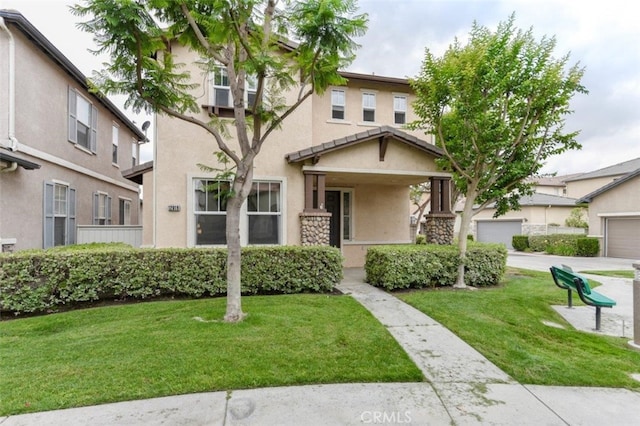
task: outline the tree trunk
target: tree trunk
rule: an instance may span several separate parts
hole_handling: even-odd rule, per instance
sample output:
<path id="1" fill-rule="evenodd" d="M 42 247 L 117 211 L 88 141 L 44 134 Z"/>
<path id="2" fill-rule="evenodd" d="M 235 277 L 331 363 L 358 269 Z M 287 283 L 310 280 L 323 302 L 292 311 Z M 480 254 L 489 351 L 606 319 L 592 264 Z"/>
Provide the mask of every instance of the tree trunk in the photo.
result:
<path id="1" fill-rule="evenodd" d="M 240 170 L 232 186 L 233 195 L 227 201 L 226 233 L 227 245 L 227 300 L 226 313 L 224 317 L 224 322 L 239 322 L 243 320 L 246 315 L 242 310 L 241 299 L 241 255 L 240 222 L 241 209 L 243 204 L 247 198 L 252 185 L 252 167 L 249 167 L 245 176 L 240 175 Z"/>
<path id="2" fill-rule="evenodd" d="M 473 216 L 473 207 L 476 198 L 475 191 L 467 191 L 465 203 L 461 217 L 460 231 L 458 237 L 458 243 L 460 262 L 458 269 L 458 275 L 457 280 L 453 287 L 461 289 L 467 288 L 467 287 L 464 281 L 465 275 L 465 269 L 467 245 L 467 237 L 470 227 L 470 223 Z M 476 188 L 477 183 L 471 187 Z"/>

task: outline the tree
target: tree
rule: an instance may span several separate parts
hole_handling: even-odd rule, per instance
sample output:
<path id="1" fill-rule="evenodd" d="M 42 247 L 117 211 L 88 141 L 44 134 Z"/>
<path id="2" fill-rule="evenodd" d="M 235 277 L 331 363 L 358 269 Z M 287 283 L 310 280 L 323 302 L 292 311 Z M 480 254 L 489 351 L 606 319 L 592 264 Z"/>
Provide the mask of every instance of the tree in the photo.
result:
<path id="1" fill-rule="evenodd" d="M 156 0 L 86 0 L 85 4 L 72 7 L 73 14 L 90 19 L 77 25 L 93 35 L 98 47 L 95 54 L 109 54 L 110 61 L 101 72 L 94 73 L 94 90 L 107 94 L 120 94 L 128 96 L 124 106 L 136 111 L 154 112 L 183 120 L 205 130 L 215 141 L 220 151 L 230 160 L 232 176 L 227 202 L 226 233 L 228 254 L 227 263 L 227 304 L 225 321 L 238 322 L 244 317 L 241 304 L 241 277 L 240 210 L 252 187 L 254 160 L 269 137 L 295 109 L 314 93 L 321 93 L 330 85 L 346 84 L 337 71 L 354 60 L 354 51 L 358 46 L 352 38 L 365 34 L 367 15 L 355 15 L 357 8 L 354 0 L 311 0 L 305 1 L 279 0 L 190 0 L 178 1 Z M 229 122 L 216 117 L 209 121 L 199 118 L 200 108 L 194 95 L 201 79 L 181 70 L 182 64 L 176 63 L 171 50 L 172 43 L 181 43 L 197 54 L 204 73 L 222 69 L 228 80 L 233 100 L 233 122 L 235 141 L 230 137 Z M 256 100 L 247 108 L 243 102 L 249 79 L 256 83 Z M 286 105 L 283 93 L 294 89 L 297 94 L 295 101 Z"/>
<path id="2" fill-rule="evenodd" d="M 564 132 L 564 117 L 572 112 L 568 103 L 575 93 L 588 93 L 580 83 L 585 70 L 577 65 L 568 66 L 569 54 L 557 59 L 552 56 L 556 43 L 555 37 L 535 41 L 531 29 L 525 32 L 514 28 L 515 15 L 513 13 L 507 21 L 499 24 L 495 32 L 473 23 L 468 43 L 464 46 L 456 39 L 441 58 L 437 58 L 427 49 L 420 73 L 411 83 L 416 92 L 415 110 L 418 118 L 411 126 L 415 129 L 422 129 L 435 135 L 437 144 L 445 152 L 438 165 L 451 173 L 454 184 L 465 198 L 458 241 L 461 259 L 456 287 L 465 287 L 464 274 L 468 232 L 473 215 L 492 202 L 496 203 L 496 217 L 519 207 L 519 197 L 532 193 L 532 186 L 524 180 L 539 171 L 548 157 L 582 147 L 575 139 L 579 132 Z"/>
<path id="3" fill-rule="evenodd" d="M 587 208 L 581 207 L 574 207 L 570 212 L 569 216 L 565 221 L 565 226 L 572 227 L 588 229 L 589 226 L 587 221 L 583 218 Z"/>

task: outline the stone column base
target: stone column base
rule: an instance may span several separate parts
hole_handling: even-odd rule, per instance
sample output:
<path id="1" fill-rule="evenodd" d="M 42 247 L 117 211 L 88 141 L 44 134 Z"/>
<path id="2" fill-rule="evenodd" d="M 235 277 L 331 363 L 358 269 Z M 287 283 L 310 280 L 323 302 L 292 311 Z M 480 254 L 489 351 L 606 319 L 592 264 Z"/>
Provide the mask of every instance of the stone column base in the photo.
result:
<path id="1" fill-rule="evenodd" d="M 301 246 L 322 245 L 326 246 L 330 245 L 330 227 L 331 213 L 323 212 L 304 212 L 299 214 L 301 223 Z"/>
<path id="2" fill-rule="evenodd" d="M 426 236 L 426 242 L 430 244 L 449 245 L 453 244 L 454 234 L 455 214 L 449 213 L 437 213 L 433 214 L 429 214 L 425 215 L 426 222 L 425 226 Z"/>

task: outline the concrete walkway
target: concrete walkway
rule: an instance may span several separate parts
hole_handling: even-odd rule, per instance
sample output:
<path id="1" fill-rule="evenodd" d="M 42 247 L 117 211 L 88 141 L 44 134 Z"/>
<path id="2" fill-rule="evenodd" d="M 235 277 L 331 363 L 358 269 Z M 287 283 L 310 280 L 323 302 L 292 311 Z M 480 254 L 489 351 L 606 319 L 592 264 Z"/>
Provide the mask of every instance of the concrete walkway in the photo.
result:
<path id="1" fill-rule="evenodd" d="M 390 383 L 327 385 L 269 388 L 193 394 L 111 404 L 0 418 L 0 426 L 35 425 L 330 425 L 386 424 L 435 425 L 640 425 L 640 393 L 618 389 L 533 386 L 519 384 L 455 335 L 434 320 L 389 294 L 364 283 L 364 272 L 360 269 L 348 269 L 339 288 L 363 304 L 394 336 L 424 374 L 427 381 L 422 383 Z"/>

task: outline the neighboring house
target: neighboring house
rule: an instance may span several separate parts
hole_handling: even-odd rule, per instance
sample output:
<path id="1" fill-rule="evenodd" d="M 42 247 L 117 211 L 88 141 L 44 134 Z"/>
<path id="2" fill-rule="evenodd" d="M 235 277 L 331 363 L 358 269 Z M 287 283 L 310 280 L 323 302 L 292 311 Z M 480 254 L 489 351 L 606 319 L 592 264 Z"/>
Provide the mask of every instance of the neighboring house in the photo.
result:
<path id="1" fill-rule="evenodd" d="M 242 245 L 302 245 L 325 243 L 341 248 L 347 266 L 363 266 L 367 248 L 374 245 L 410 242 L 410 216 L 407 206 L 410 185 L 434 179 L 449 184 L 450 174 L 439 172 L 434 160 L 442 154 L 430 138 L 421 133 L 403 130 L 403 126 L 416 118 L 411 108 L 414 95 L 406 79 L 393 78 L 344 72 L 348 85 L 330 88 L 322 95 L 314 95 L 306 100 L 267 141 L 255 161 L 253 190 L 244 206 L 240 226 Z M 225 204 L 217 192 L 226 182 L 216 182 L 213 174 L 203 172 L 197 163 L 215 166 L 215 141 L 196 126 L 163 116 L 156 116 L 154 162 L 126 171 L 125 176 L 137 182 L 144 182 L 145 208 L 144 245 L 155 247 L 216 247 L 225 245 Z M 224 85 L 224 79 L 211 78 L 209 86 L 196 88 L 202 108 L 199 117 L 207 121 L 209 114 L 221 115 L 230 102 L 229 87 Z M 203 80 L 201 69 L 193 62 L 198 59 L 183 47 L 176 45 L 171 49 L 178 57 L 176 61 L 186 63 L 195 83 Z M 330 229 L 328 241 L 318 234 L 324 222 Z"/>
<path id="2" fill-rule="evenodd" d="M 573 179 L 583 174 L 581 173 L 575 174 L 558 176 L 542 175 L 533 177 L 527 180 L 534 183 L 534 191 L 537 193 L 561 196 L 567 196 L 566 181 L 568 179 Z"/>
<path id="3" fill-rule="evenodd" d="M 0 9 L 0 238 L 4 251 L 49 247 L 75 243 L 77 225 L 139 224 L 139 186 L 122 177 L 121 171 L 136 164 L 139 152 L 138 143 L 144 139 L 144 134 L 107 99 L 88 93 L 87 78 L 18 11 Z"/>
<path id="4" fill-rule="evenodd" d="M 549 233 L 549 229 L 563 226 L 572 209 L 576 207 L 576 199 L 554 195 L 539 193 L 535 193 L 531 196 L 524 196 L 520 201 L 521 210 L 510 211 L 496 219 L 492 218 L 495 213 L 494 203 L 476 214 L 472 221 L 476 240 L 482 242 L 496 242 L 503 243 L 509 248 L 513 248 L 511 243 L 513 235 L 545 235 Z M 566 228 L 561 232 L 570 232 Z"/>
<path id="5" fill-rule="evenodd" d="M 589 211 L 589 235 L 600 238 L 601 255 L 609 257 L 615 257 L 640 260 L 640 158 L 620 165 L 612 166 L 613 168 L 635 162 L 638 166 L 635 170 L 631 171 L 611 182 L 579 199 L 578 203 L 588 203 Z"/>
<path id="6" fill-rule="evenodd" d="M 620 163 L 576 176 L 565 179 L 566 185 L 566 196 L 578 199 L 599 189 L 619 178 L 640 168 L 640 158 L 636 158 L 625 162 Z"/>

